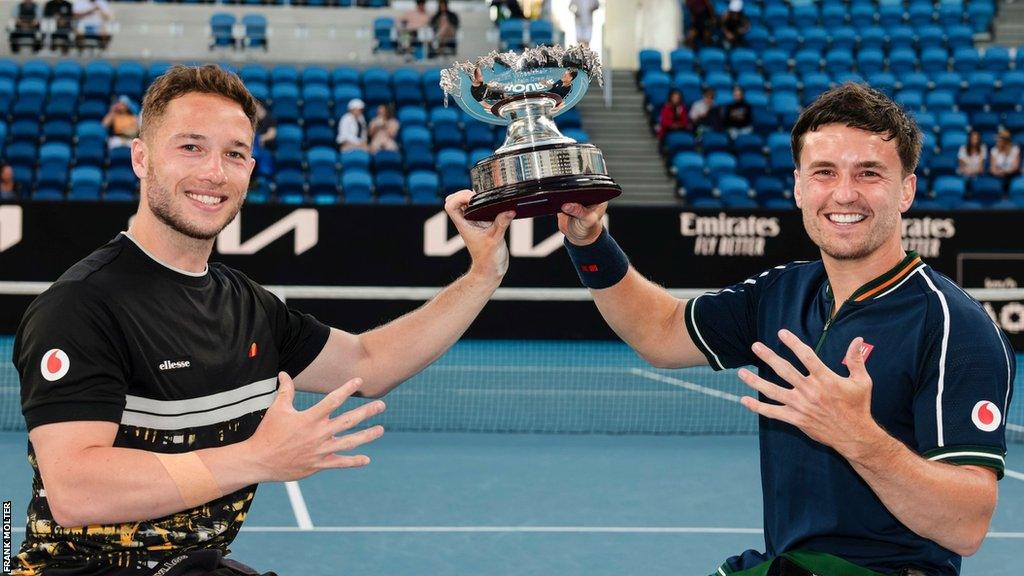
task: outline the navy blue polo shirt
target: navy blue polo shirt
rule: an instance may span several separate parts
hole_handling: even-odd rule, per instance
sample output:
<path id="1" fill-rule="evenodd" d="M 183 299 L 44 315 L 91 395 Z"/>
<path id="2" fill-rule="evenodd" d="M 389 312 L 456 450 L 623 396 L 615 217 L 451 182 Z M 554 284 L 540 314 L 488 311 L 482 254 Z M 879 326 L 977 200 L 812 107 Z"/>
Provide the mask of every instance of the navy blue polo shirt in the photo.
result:
<path id="1" fill-rule="evenodd" d="M 687 331 L 715 370 L 754 365 L 761 377 L 781 385 L 785 382 L 751 352 L 751 344 L 760 341 L 799 368 L 801 363 L 776 334 L 785 327 L 814 349 L 826 366 L 844 377 L 850 373 L 842 363 L 850 342 L 860 335 L 871 348 L 865 364 L 873 383 L 871 413 L 880 426 L 924 458 L 956 464 L 970 464 L 991 468 L 1002 478 L 1005 452 L 1005 421 L 1016 363 L 1009 342 L 978 302 L 911 252 L 897 266 L 858 289 L 830 320 L 835 304 L 822 261 L 799 262 L 777 267 L 728 288 L 693 299 L 685 306 Z M 958 575 L 962 558 L 932 541 L 917 535 L 900 523 L 844 458 L 787 423 L 762 417 L 759 421 L 766 553 L 769 558 L 797 548 L 825 552 L 881 573 L 894 573 L 905 567 L 916 567 L 930 574 Z"/>

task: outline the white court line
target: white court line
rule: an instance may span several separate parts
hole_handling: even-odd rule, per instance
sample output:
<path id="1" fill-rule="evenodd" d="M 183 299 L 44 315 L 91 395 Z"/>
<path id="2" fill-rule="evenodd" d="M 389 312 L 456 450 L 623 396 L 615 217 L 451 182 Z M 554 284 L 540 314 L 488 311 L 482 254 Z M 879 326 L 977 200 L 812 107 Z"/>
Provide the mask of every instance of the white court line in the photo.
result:
<path id="1" fill-rule="evenodd" d="M 285 482 L 286 489 L 298 526 L 298 530 L 306 531 L 315 530 L 300 488 L 297 482 L 293 481 Z"/>
<path id="2" fill-rule="evenodd" d="M 1011 477 L 1019 480 L 1024 481 L 1024 473 L 1019 472 L 1008 469 L 1004 469 L 1005 476 Z"/>
<path id="3" fill-rule="evenodd" d="M 1009 430 L 1020 432 L 1024 433 L 1024 426 L 1011 423 L 1007 423 L 1006 427 Z"/>
<path id="4" fill-rule="evenodd" d="M 665 383 L 682 388 L 729 401 L 739 403 L 740 397 L 736 395 L 675 378 L 667 376 L 654 372 L 637 368 L 633 368 L 629 370 L 632 374 L 649 379 Z"/>

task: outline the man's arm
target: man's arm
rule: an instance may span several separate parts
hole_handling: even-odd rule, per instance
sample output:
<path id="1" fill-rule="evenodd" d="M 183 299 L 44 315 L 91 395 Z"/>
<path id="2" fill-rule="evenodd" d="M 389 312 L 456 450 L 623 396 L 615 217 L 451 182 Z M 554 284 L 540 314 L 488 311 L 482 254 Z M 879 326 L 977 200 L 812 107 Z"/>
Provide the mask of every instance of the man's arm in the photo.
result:
<path id="1" fill-rule="evenodd" d="M 749 386 L 781 405 L 766 403 L 750 397 L 740 399 L 743 405 L 757 414 L 786 422 L 798 428 L 814 440 L 833 448 L 851 464 L 895 517 L 914 532 L 964 556 L 976 552 L 987 532 L 996 501 L 996 478 L 992 471 L 976 466 L 959 466 L 925 460 L 886 432 L 876 423 L 870 412 L 872 383 L 861 352 L 863 338 L 854 338 L 845 357 L 851 375 L 847 379 L 833 372 L 818 359 L 813 350 L 788 331 L 782 330 L 779 337 L 799 358 L 807 375 L 761 343 L 754 343 L 753 352 L 778 375 L 794 386 L 790 390 L 763 379 L 747 369 L 740 369 L 739 376 Z"/>
<path id="2" fill-rule="evenodd" d="M 687 301 L 675 298 L 663 288 L 648 280 L 630 266 L 625 276 L 618 283 L 606 288 L 589 290 L 601 314 L 616 334 L 652 365 L 665 368 L 677 368 L 707 364 L 707 360 L 691 338 L 685 326 L 684 315 Z M 592 245 L 600 236 L 603 230 L 602 218 L 607 207 L 606 203 L 589 208 L 578 204 L 566 204 L 558 215 L 559 229 L 565 234 L 567 241 L 576 246 Z"/>
<path id="3" fill-rule="evenodd" d="M 188 485 L 181 485 L 173 478 L 182 476 L 168 468 L 156 453 L 143 450 L 112 447 L 119 427 L 115 422 L 74 421 L 41 425 L 31 430 L 30 437 L 51 512 L 55 521 L 65 527 L 138 521 L 157 518 L 193 507 L 186 495 L 205 490 L 199 478 L 191 478 Z M 366 419 L 383 411 L 383 402 L 372 402 L 331 419 L 331 414 L 362 384 L 357 380 L 350 381 L 306 411 L 299 412 L 293 408 L 294 386 L 286 374 L 281 373 L 278 395 L 253 435 L 244 442 L 194 451 L 215 481 L 217 493 L 209 493 L 208 501 L 258 482 L 295 480 L 325 469 L 363 466 L 369 463 L 368 457 L 361 455 L 342 456 L 335 453 L 354 449 L 381 436 L 383 429 L 377 425 L 352 434 L 343 433 Z"/>
<path id="4" fill-rule="evenodd" d="M 318 392 L 329 392 L 349 378 L 360 377 L 365 383 L 359 391 L 365 396 L 380 397 L 433 362 L 457 341 L 480 312 L 500 283 L 507 269 L 509 257 L 504 235 L 514 216 L 513 212 L 501 213 L 494 223 L 483 224 L 466 220 L 464 213 L 472 195 L 471 191 L 465 190 L 448 196 L 445 207 L 464 240 L 472 258 L 470 270 L 418 309 L 376 329 L 356 335 L 333 328 L 324 349 L 296 380 L 299 389 Z"/>

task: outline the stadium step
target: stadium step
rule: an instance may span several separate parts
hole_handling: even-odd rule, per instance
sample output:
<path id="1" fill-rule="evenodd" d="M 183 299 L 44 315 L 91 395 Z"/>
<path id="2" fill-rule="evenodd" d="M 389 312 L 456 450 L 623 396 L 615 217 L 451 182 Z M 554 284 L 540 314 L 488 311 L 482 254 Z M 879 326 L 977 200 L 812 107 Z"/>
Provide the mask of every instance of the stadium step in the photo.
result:
<path id="1" fill-rule="evenodd" d="M 1019 46 L 1024 44 L 1024 3 L 1004 0 L 999 4 L 996 17 L 994 21 L 994 31 L 993 44 L 998 44 L 1006 46 Z"/>
<path id="2" fill-rule="evenodd" d="M 609 173 L 623 189 L 623 194 L 617 202 L 627 204 L 663 204 L 677 201 L 674 191 L 674 183 L 667 173 L 643 106 L 643 94 L 637 90 L 634 73 L 630 71 L 612 71 L 612 107 L 605 107 L 604 91 L 594 83 L 584 99 L 577 105 L 582 117 L 583 127 L 590 137 L 590 142 L 602 150 L 608 165 Z"/>

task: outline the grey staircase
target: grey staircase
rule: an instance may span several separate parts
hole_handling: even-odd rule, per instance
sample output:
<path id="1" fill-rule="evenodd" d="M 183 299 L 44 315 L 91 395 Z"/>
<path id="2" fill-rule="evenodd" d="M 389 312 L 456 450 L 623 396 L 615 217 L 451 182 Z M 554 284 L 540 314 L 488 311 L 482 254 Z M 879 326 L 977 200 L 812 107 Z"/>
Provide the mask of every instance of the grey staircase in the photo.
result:
<path id="1" fill-rule="evenodd" d="M 643 94 L 637 88 L 635 82 L 635 72 L 626 70 L 612 72 L 612 84 L 613 106 L 606 108 L 602 91 L 595 80 L 585 97 L 577 106 L 581 114 L 583 127 L 590 137 L 590 141 L 603 151 L 610 176 L 623 188 L 623 194 L 615 203 L 654 205 L 675 204 L 679 203 L 674 193 L 675 186 L 674 181 L 668 174 L 658 149 L 657 141 L 650 129 L 643 105 Z"/>

